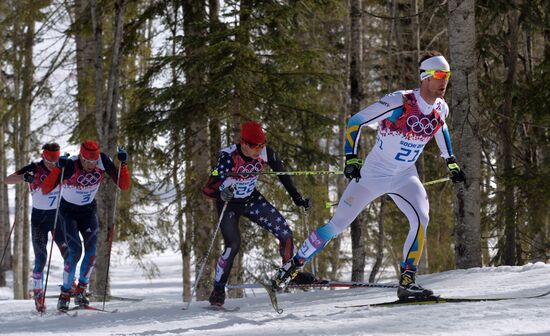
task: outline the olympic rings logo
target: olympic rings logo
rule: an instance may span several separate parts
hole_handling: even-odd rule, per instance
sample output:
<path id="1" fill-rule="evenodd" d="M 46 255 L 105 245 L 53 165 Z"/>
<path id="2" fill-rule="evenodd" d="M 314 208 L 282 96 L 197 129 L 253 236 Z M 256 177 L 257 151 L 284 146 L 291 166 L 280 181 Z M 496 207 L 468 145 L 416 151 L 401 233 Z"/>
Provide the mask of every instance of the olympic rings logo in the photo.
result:
<path id="1" fill-rule="evenodd" d="M 92 172 L 94 173 L 86 173 L 88 174 L 78 176 L 77 181 L 78 184 L 84 186 L 88 186 L 98 184 L 101 174 L 97 172 Z"/>
<path id="2" fill-rule="evenodd" d="M 407 120 L 407 124 L 411 129 L 414 133 L 418 134 L 423 133 L 427 135 L 431 135 L 437 127 L 439 123 L 438 123 L 437 119 L 431 119 L 431 120 L 427 117 L 420 118 L 415 115 L 410 115 Z"/>
<path id="3" fill-rule="evenodd" d="M 263 169 L 263 165 L 261 162 L 257 162 L 253 164 L 249 164 L 241 166 L 237 169 L 237 174 L 243 174 L 259 172 Z"/>

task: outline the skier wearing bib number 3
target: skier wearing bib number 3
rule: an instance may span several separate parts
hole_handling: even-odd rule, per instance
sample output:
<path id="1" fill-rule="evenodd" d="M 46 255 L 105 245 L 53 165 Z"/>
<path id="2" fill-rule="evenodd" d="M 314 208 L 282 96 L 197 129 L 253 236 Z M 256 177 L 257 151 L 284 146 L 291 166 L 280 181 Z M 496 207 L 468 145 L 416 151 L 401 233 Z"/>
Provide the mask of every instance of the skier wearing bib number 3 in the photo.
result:
<path id="1" fill-rule="evenodd" d="M 78 233 L 82 235 L 85 253 L 81 263 L 79 281 L 74 293 L 74 301 L 76 306 L 86 306 L 90 304 L 86 296 L 86 289 L 95 264 L 97 238 L 99 233 L 99 224 L 95 196 L 106 172 L 123 191 L 130 188 L 130 176 L 127 165 L 128 153 L 123 149 L 119 147 L 117 157 L 120 162 L 120 175 L 118 179 L 118 169 L 110 158 L 105 154 L 100 152 L 98 144 L 91 140 L 86 140 L 81 145 L 79 155 L 71 157 L 63 156 L 59 157 L 56 166 L 44 182 L 42 189 L 43 193 L 47 193 L 59 183 L 61 171 L 64 167 L 62 196 L 59 211 L 62 220 L 64 231 L 69 249 L 69 254 L 64 264 L 63 283 L 57 306 L 58 310 L 67 311 L 69 306 L 72 285 L 75 278 L 76 267 L 82 253 L 82 244 Z"/>
<path id="2" fill-rule="evenodd" d="M 293 234 L 285 219 L 277 209 L 265 199 L 261 193 L 255 188 L 260 173 L 267 164 L 273 171 L 280 172 L 285 171 L 282 162 L 271 148 L 265 146 L 266 136 L 260 124 L 253 121 L 248 121 L 241 126 L 240 137 L 240 143 L 232 145 L 221 150 L 216 169 L 203 189 L 203 193 L 208 197 L 216 199 L 217 203 L 218 215 L 223 215 L 220 223 L 220 227 L 225 244 L 225 248 L 217 263 L 213 290 L 209 298 L 210 305 L 223 306 L 225 299 L 225 288 L 234 259 L 240 248 L 239 216 L 244 216 L 273 234 L 279 241 L 279 251 L 284 263 L 290 260 L 294 253 Z M 280 175 L 279 179 L 296 205 L 302 207 L 307 210 L 310 206 L 310 200 L 302 198 L 288 175 Z M 313 282 L 315 277 L 309 273 L 301 272 L 294 281 L 302 283 Z M 223 207 L 227 201 L 227 206 L 225 212 L 221 214 Z"/>
<path id="3" fill-rule="evenodd" d="M 400 299 L 424 297 L 432 296 L 433 292 L 417 284 L 415 280 L 416 270 L 421 256 L 429 218 L 429 206 L 426 192 L 418 176 L 415 163 L 428 141 L 434 137 L 450 172 L 452 181 L 456 183 L 465 181 L 465 176 L 459 167 L 453 155 L 449 133 L 445 120 L 448 115 L 448 107 L 443 98 L 450 75 L 449 64 L 439 52 L 430 52 L 420 60 L 420 89 L 394 92 L 362 110 L 349 119 L 347 128 L 345 149 L 346 157 L 345 176 L 351 180 L 340 200 L 334 215 L 328 222 L 311 233 L 295 256 L 280 268 L 272 282 L 273 289 L 278 290 L 285 287 L 298 271 L 334 237 L 344 231 L 368 204 L 381 195 L 388 194 L 408 219 L 410 227 L 403 249 L 403 257 L 400 267 L 401 273 L 397 294 Z M 378 122 L 376 143 L 364 161 L 357 158 L 358 144 L 361 127 Z"/>
<path id="4" fill-rule="evenodd" d="M 47 254 L 48 232 L 51 232 L 64 260 L 67 256 L 68 251 L 59 218 L 56 225 L 54 224 L 59 194 L 59 189 L 51 190 L 48 194 L 43 194 L 41 189 L 44 181 L 54 168 L 60 155 L 60 146 L 56 143 L 47 143 L 42 148 L 42 160 L 38 162 L 34 162 L 18 170 L 4 179 L 3 183 L 12 184 L 26 181 L 29 185 L 32 197 L 31 230 L 32 243 L 35 256 L 34 268 L 32 273 L 33 285 L 33 294 L 35 303 L 35 307 L 38 312 L 45 312 L 46 308 L 44 294 L 44 275 L 43 271 L 47 261 Z M 55 233 L 53 233 L 54 225 L 55 227 Z"/>

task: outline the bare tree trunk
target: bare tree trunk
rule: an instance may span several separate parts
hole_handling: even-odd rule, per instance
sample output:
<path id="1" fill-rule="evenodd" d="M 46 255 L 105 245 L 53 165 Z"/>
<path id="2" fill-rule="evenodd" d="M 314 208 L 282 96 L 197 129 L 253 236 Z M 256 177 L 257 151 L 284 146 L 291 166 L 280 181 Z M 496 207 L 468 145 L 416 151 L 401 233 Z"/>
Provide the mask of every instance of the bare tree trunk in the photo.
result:
<path id="1" fill-rule="evenodd" d="M 351 103 L 350 112 L 352 115 L 359 112 L 363 94 L 362 89 L 362 76 L 361 72 L 362 64 L 362 8 L 360 0 L 350 0 L 350 74 L 350 95 Z M 351 223 L 352 255 L 352 281 L 363 281 L 364 277 L 365 257 L 363 226 L 360 215 Z"/>
<path id="2" fill-rule="evenodd" d="M 96 70 L 96 95 L 96 127 L 98 131 L 98 139 L 101 150 L 106 153 L 115 153 L 118 138 L 117 121 L 119 97 L 120 65 L 122 55 L 123 21 L 126 5 L 126 0 L 115 0 L 114 34 L 111 52 L 111 56 L 104 110 L 101 102 L 102 98 L 103 76 L 97 72 L 103 70 L 102 54 L 101 15 L 96 15 L 92 9 L 92 18 L 95 17 L 94 24 L 96 56 L 95 62 Z M 100 224 L 100 231 L 97 244 L 97 255 L 95 272 L 92 278 L 92 291 L 98 295 L 110 294 L 110 285 L 108 275 L 110 249 L 109 242 L 110 235 L 114 241 L 116 233 L 112 227 L 115 219 L 113 218 L 117 184 L 109 182 L 102 184 L 98 198 L 98 216 Z M 92 0 L 92 7 L 98 5 Z"/>
<path id="3" fill-rule="evenodd" d="M 17 59 L 14 68 L 16 74 L 15 87 L 15 92 L 18 99 L 15 106 L 14 137 L 14 152 L 16 166 L 21 167 L 28 163 L 30 140 L 30 112 L 32 100 L 32 91 L 34 67 L 33 63 L 34 27 L 34 19 L 29 16 L 24 23 L 23 30 L 18 24 L 15 30 L 16 34 L 21 34 L 22 40 L 22 48 L 17 51 L 15 57 Z M 14 298 L 19 299 L 26 299 L 28 295 L 28 284 L 30 268 L 29 259 L 29 248 L 30 234 L 28 212 L 28 189 L 26 185 L 16 185 L 16 224 L 14 240 L 15 240 L 14 253 L 15 257 L 13 278 L 14 280 Z"/>
<path id="4" fill-rule="evenodd" d="M 477 57 L 475 41 L 476 32 L 475 23 L 475 0 L 460 1 L 450 0 L 448 4 L 449 18 L 449 42 L 453 73 L 452 107 L 453 119 L 452 127 L 456 154 L 467 177 L 465 184 L 455 184 L 455 197 L 454 204 L 456 220 L 455 229 L 455 262 L 457 268 L 481 267 L 480 207 L 480 194 L 481 146 L 479 138 L 478 103 L 478 86 L 476 66 Z"/>
<path id="5" fill-rule="evenodd" d="M 196 115 L 189 128 L 191 136 L 186 136 L 186 186 L 193 188 L 186 191 L 188 218 L 192 217 L 194 235 L 195 273 L 197 275 L 202 264 L 212 237 L 214 224 L 216 224 L 212 215 L 210 205 L 204 201 L 201 191 L 202 185 L 208 178 L 210 171 L 210 154 L 208 148 L 209 141 L 207 129 L 209 124 L 206 119 L 207 111 L 197 111 Z M 184 28 L 185 36 L 196 38 L 200 37 L 207 32 L 196 23 L 205 22 L 205 10 L 206 4 L 204 0 L 197 1 L 183 0 Z M 197 300 L 203 300 L 207 298 L 210 292 L 210 286 L 214 271 L 215 259 L 212 252 L 206 261 L 201 278 L 196 286 Z M 196 69 L 185 74 L 187 81 L 194 87 L 199 87 L 204 80 L 206 73 L 201 69 Z M 195 57 L 202 49 L 184 41 L 186 56 Z"/>
<path id="6" fill-rule="evenodd" d="M 415 47 L 416 53 L 412 60 L 418 62 L 421 56 L 420 54 L 421 50 L 420 48 L 421 40 L 421 31 L 419 9 L 419 0 L 411 0 L 411 4 L 414 11 L 414 16 L 411 21 L 412 21 L 412 32 L 414 37 Z M 428 244 L 429 240 L 426 238 L 423 246 L 422 257 L 419 262 L 418 267 L 418 273 L 423 274 L 429 273 L 429 263 Z M 424 161 L 425 155 L 421 155 L 416 162 L 416 165 L 419 177 L 421 181 L 425 181 L 425 166 Z"/>
<path id="7" fill-rule="evenodd" d="M 94 80 L 95 70 L 94 71 L 95 48 L 90 6 L 90 0 L 75 0 L 74 11 L 76 55 L 77 81 L 77 91 L 76 96 L 78 115 L 78 140 L 93 139 L 98 137 L 96 128 L 95 113 L 95 108 L 96 100 Z"/>
<path id="8" fill-rule="evenodd" d="M 5 271 L 11 268 L 10 264 L 11 256 L 11 246 L 9 236 L 11 226 L 9 220 L 9 209 L 8 202 L 7 185 L 3 183 L 0 183 L 0 253 L 4 254 L 4 258 L 2 262 L 0 262 L 0 287 L 6 287 L 6 282 Z M 0 118 L 0 176 L 3 177 L 7 176 L 6 161 L 5 132 L 5 126 L 2 118 Z M 6 113 L 4 101 L 0 94 L 0 116 L 2 116 Z M 3 77 L 0 81 L 0 93 L 4 91 L 3 84 Z M 10 247 L 7 246 L 9 243 Z"/>
<path id="9" fill-rule="evenodd" d="M 503 147 L 500 148 L 501 158 L 500 163 L 502 166 L 502 178 L 500 182 L 503 186 L 502 192 L 503 196 L 504 228 L 505 233 L 502 259 L 504 264 L 509 265 L 516 265 L 517 261 L 517 232 L 515 216 L 515 197 L 516 189 L 513 183 L 513 161 L 512 152 L 514 140 L 514 135 L 512 119 L 513 117 L 513 94 L 506 94 L 504 98 L 504 103 L 502 111 L 504 117 L 501 124 L 499 137 L 501 141 L 498 143 Z M 504 83 L 504 92 L 512 93 L 515 83 L 518 49 L 519 21 L 520 11 L 516 9 L 511 11 L 508 16 L 508 23 L 509 27 L 508 38 L 508 49 L 504 59 L 508 69 L 506 79 Z"/>

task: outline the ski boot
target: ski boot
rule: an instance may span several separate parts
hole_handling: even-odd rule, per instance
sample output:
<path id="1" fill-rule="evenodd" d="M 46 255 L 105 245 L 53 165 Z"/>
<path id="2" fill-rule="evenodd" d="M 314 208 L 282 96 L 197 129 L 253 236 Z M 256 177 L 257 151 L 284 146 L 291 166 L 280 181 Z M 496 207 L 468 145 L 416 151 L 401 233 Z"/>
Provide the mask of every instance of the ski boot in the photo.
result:
<path id="1" fill-rule="evenodd" d="M 433 296 L 433 291 L 424 288 L 415 282 L 416 270 L 408 268 L 401 267 L 401 272 L 398 290 L 397 295 L 400 300 L 415 299 L 424 299 Z"/>
<path id="2" fill-rule="evenodd" d="M 45 298 L 44 293 L 42 289 L 34 289 L 34 294 L 33 296 L 35 304 L 35 307 L 38 312 L 43 313 L 46 311 Z"/>
<path id="3" fill-rule="evenodd" d="M 81 282 L 79 282 L 77 287 L 74 290 L 74 304 L 78 306 L 87 306 L 89 305 L 89 301 L 86 295 L 87 284 L 85 284 Z"/>
<path id="4" fill-rule="evenodd" d="M 299 274 L 303 266 L 303 262 L 298 261 L 293 258 L 287 262 L 278 270 L 276 275 L 271 284 L 273 291 L 279 291 L 284 289 L 290 282 L 293 279 Z"/>
<path id="5" fill-rule="evenodd" d="M 67 311 L 69 310 L 70 298 L 70 292 L 68 291 L 64 291 L 62 290 L 59 297 L 57 305 L 57 309 L 60 311 Z"/>
<path id="6" fill-rule="evenodd" d="M 209 301 L 212 306 L 223 307 L 226 295 L 225 291 L 225 287 L 224 285 L 218 286 L 215 285 L 213 290 L 210 295 L 209 300 Z"/>

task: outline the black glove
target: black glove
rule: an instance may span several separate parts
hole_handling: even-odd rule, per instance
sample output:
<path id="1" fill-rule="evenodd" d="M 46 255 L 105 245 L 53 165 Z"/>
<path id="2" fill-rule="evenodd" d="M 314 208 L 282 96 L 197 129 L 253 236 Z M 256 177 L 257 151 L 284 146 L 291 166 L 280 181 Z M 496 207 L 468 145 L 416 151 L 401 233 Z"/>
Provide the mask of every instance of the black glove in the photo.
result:
<path id="1" fill-rule="evenodd" d="M 231 201 L 231 200 L 234 196 L 234 190 L 233 186 L 230 186 L 220 191 L 220 199 L 221 197 L 222 201 L 227 202 Z"/>
<path id="2" fill-rule="evenodd" d="M 57 162 L 56 165 L 58 168 L 62 169 L 66 167 L 69 160 L 70 160 L 69 155 L 70 154 L 66 154 L 64 155 L 59 157 Z"/>
<path id="3" fill-rule="evenodd" d="M 300 196 L 300 197 L 297 198 L 293 200 L 296 206 L 300 206 L 302 207 L 307 211 L 311 206 L 311 202 L 309 198 L 305 198 L 305 199 Z"/>
<path id="4" fill-rule="evenodd" d="M 350 180 L 354 178 L 355 178 L 357 183 L 361 177 L 361 173 L 360 173 L 363 162 L 363 161 L 359 159 L 358 160 L 356 155 L 354 154 L 350 154 L 346 155 L 346 165 L 344 169 L 344 176 Z"/>
<path id="5" fill-rule="evenodd" d="M 29 183 L 33 183 L 34 179 L 34 174 L 28 171 L 23 174 L 23 179 L 24 181 Z"/>
<path id="6" fill-rule="evenodd" d="M 453 183 L 464 182 L 465 182 L 465 175 L 463 171 L 460 168 L 456 161 L 456 157 L 452 156 L 450 158 L 446 159 L 447 166 L 451 175 L 451 179 Z"/>
<path id="7" fill-rule="evenodd" d="M 128 152 L 121 146 L 119 146 L 117 150 L 117 156 L 118 160 L 122 163 L 126 163 L 126 162 L 128 159 Z"/>

